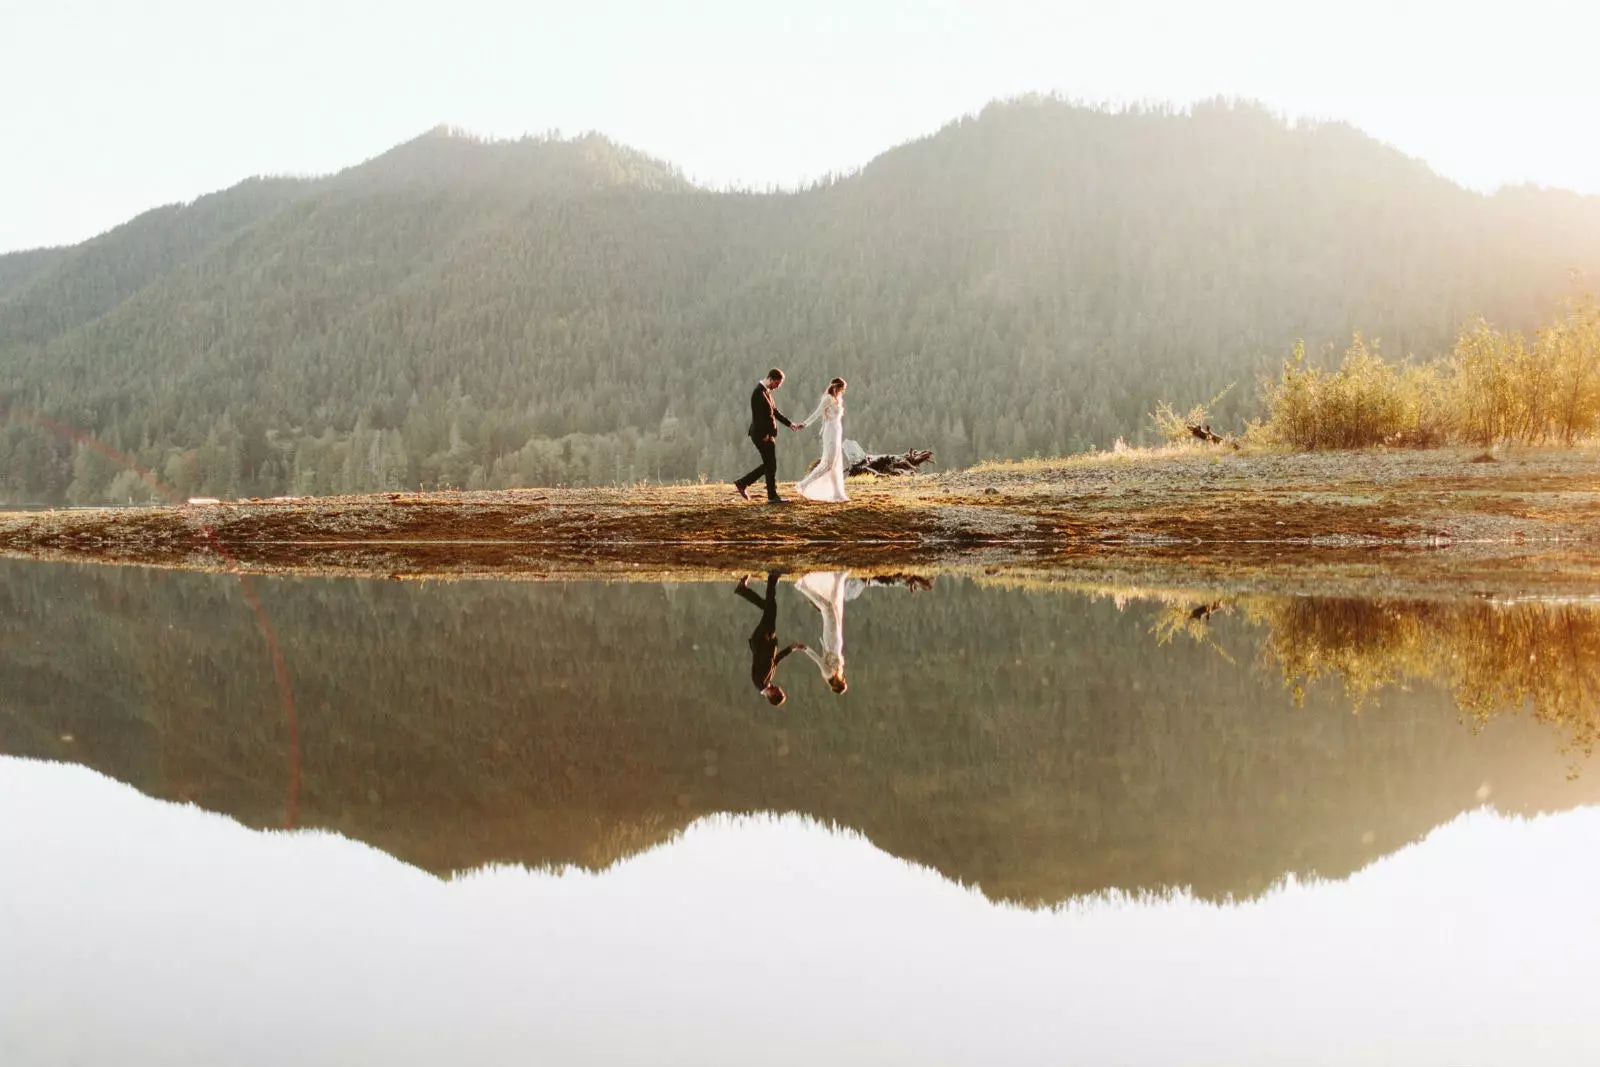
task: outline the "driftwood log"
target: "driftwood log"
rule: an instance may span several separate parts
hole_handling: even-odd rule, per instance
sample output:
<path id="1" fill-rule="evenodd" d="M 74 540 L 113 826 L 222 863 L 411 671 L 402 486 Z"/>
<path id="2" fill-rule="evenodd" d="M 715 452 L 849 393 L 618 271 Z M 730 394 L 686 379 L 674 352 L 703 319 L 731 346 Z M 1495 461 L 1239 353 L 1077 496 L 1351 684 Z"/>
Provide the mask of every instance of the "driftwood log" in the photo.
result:
<path id="1" fill-rule="evenodd" d="M 844 445 L 845 475 L 849 477 L 871 474 L 883 476 L 910 475 L 919 473 L 919 468 L 933 459 L 932 450 L 911 449 L 902 454 L 868 454 L 855 440 L 845 440 Z M 820 458 L 810 465 L 814 469 L 820 462 Z"/>
<path id="2" fill-rule="evenodd" d="M 903 454 L 878 454 L 866 455 L 850 463 L 846 470 L 847 476 L 856 476 L 870 473 L 885 476 L 917 474 L 921 465 L 932 460 L 933 454 L 931 450 L 910 449 Z"/>
<path id="3" fill-rule="evenodd" d="M 903 586 L 913 592 L 932 590 L 936 578 L 910 574 L 895 573 L 884 575 L 876 575 L 866 580 L 869 584 L 878 585 L 896 585 Z"/>
<path id="4" fill-rule="evenodd" d="M 1239 440 L 1215 433 L 1207 423 L 1197 426 L 1186 426 L 1190 433 L 1197 439 L 1206 443 L 1219 444 L 1226 444 L 1235 452 L 1240 450 Z"/>

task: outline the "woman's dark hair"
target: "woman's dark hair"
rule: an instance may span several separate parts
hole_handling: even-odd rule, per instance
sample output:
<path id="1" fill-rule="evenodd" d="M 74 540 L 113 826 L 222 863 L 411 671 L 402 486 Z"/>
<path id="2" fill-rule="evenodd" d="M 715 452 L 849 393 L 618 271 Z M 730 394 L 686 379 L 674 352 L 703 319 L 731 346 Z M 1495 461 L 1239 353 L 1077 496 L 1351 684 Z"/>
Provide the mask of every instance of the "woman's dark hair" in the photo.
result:
<path id="1" fill-rule="evenodd" d="M 847 386 L 846 380 L 841 377 L 834 377 L 830 382 L 828 389 L 829 393 L 836 396 L 844 391 Z"/>

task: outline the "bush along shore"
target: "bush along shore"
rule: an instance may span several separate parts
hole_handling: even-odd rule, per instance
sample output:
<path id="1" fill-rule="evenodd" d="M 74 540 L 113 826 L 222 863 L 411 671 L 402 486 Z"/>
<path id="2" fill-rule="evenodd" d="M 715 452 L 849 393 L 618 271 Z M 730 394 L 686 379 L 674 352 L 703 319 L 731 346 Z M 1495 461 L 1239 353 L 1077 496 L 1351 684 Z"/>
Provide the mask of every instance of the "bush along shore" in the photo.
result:
<path id="1" fill-rule="evenodd" d="M 1303 346 L 1298 344 L 1278 377 L 1262 383 L 1265 420 L 1251 427 L 1250 436 L 1299 449 L 1359 448 L 1375 445 L 1429 446 L 1450 443 L 1489 447 L 1503 443 L 1571 446 L 1600 432 L 1600 308 L 1590 296 L 1568 302 L 1565 315 L 1529 338 L 1517 332 L 1499 330 L 1480 319 L 1461 332 L 1449 357 L 1424 363 L 1392 362 L 1380 354 L 1378 343 L 1356 335 L 1336 369 L 1322 369 L 1308 363 Z M 1171 437 L 1176 435 L 1169 407 L 1156 418 Z"/>

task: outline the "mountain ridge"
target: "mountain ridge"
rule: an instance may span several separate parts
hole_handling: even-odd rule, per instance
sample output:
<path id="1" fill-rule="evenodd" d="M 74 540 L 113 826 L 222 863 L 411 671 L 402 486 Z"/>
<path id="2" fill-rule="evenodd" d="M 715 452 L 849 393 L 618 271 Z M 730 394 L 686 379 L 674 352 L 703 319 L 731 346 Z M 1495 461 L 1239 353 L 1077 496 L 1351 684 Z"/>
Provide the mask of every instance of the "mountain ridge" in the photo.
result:
<path id="1" fill-rule="evenodd" d="M 1043 94 L 1023 94 L 993 101 L 984 108 L 950 120 L 929 133 L 888 146 L 857 167 L 792 184 L 760 190 L 715 186 L 686 178 L 678 165 L 631 147 L 593 130 L 569 136 L 554 134 L 499 137 L 478 134 L 467 127 L 438 123 L 370 158 L 326 172 L 307 174 L 268 172 L 249 175 L 228 186 L 189 199 L 156 203 L 128 220 L 81 241 L 23 247 L 0 253 L 0 295 L 16 266 L 8 263 L 88 245 L 154 212 L 183 208 L 255 183 L 319 184 L 367 169 L 374 164 L 421 145 L 445 143 L 492 151 L 529 145 L 573 146 L 599 142 L 620 154 L 678 177 L 685 190 L 726 195 L 793 196 L 847 182 L 883 168 L 902 154 L 933 143 L 1001 108 L 1064 105 L 1112 118 L 1131 116 L 1185 117 L 1198 112 L 1231 110 L 1246 113 L 1299 134 L 1341 136 L 1393 155 L 1463 193 L 1483 198 L 1522 193 L 1562 196 L 1576 201 L 1600 203 L 1600 196 L 1534 181 L 1505 183 L 1493 190 L 1473 189 L 1436 170 L 1426 161 L 1343 120 L 1302 118 L 1293 120 L 1251 100 L 1219 97 L 1201 101 L 1187 107 L 1135 104 L 1120 108 L 1088 106 Z"/>
<path id="2" fill-rule="evenodd" d="M 332 176 L 251 180 L 181 207 L 160 208 L 73 249 L 0 257 L 0 401 L 97 434 L 186 493 L 237 495 L 729 477 L 746 466 L 735 393 L 753 371 L 780 362 L 804 392 L 837 373 L 851 379 L 856 437 L 879 451 L 931 446 L 947 466 L 1148 438 L 1146 414 L 1160 398 L 1188 404 L 1239 382 L 1215 414 L 1220 426 L 1252 413 L 1251 382 L 1303 338 L 1314 355 L 1361 330 L 1403 353 L 1437 354 L 1475 314 L 1529 329 L 1569 291 L 1571 270 L 1600 271 L 1600 198 L 1522 189 L 1479 195 L 1344 124 L 1286 124 L 1256 106 L 1105 112 L 1047 100 L 1001 103 L 880 155 L 857 172 L 786 193 L 717 192 L 693 185 L 672 166 L 599 136 L 488 142 L 436 129 Z M 32 500 L 117 501 L 141 490 L 78 447 L 11 423 L 0 432 L 0 494 Z"/>

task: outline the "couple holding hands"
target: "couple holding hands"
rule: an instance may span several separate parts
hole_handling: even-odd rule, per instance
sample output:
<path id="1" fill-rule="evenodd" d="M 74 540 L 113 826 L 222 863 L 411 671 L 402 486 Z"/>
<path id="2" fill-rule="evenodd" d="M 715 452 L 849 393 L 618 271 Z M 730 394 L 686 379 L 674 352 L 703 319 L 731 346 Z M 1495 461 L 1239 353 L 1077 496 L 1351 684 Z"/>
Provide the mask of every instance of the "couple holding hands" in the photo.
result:
<path id="1" fill-rule="evenodd" d="M 844 502 L 850 500 L 845 491 L 843 418 L 844 410 L 843 398 L 847 385 L 843 378 L 833 377 L 813 413 L 800 423 L 793 422 L 777 409 L 772 395 L 784 382 L 784 372 L 774 367 L 756 386 L 751 396 L 751 422 L 748 433 L 763 461 L 759 466 L 733 483 L 739 496 L 749 499 L 748 487 L 765 478 L 768 503 L 783 503 L 776 485 L 776 449 L 777 427 L 780 423 L 797 432 L 821 419 L 822 461 L 795 485 L 797 490 L 806 499 L 825 502 Z"/>

